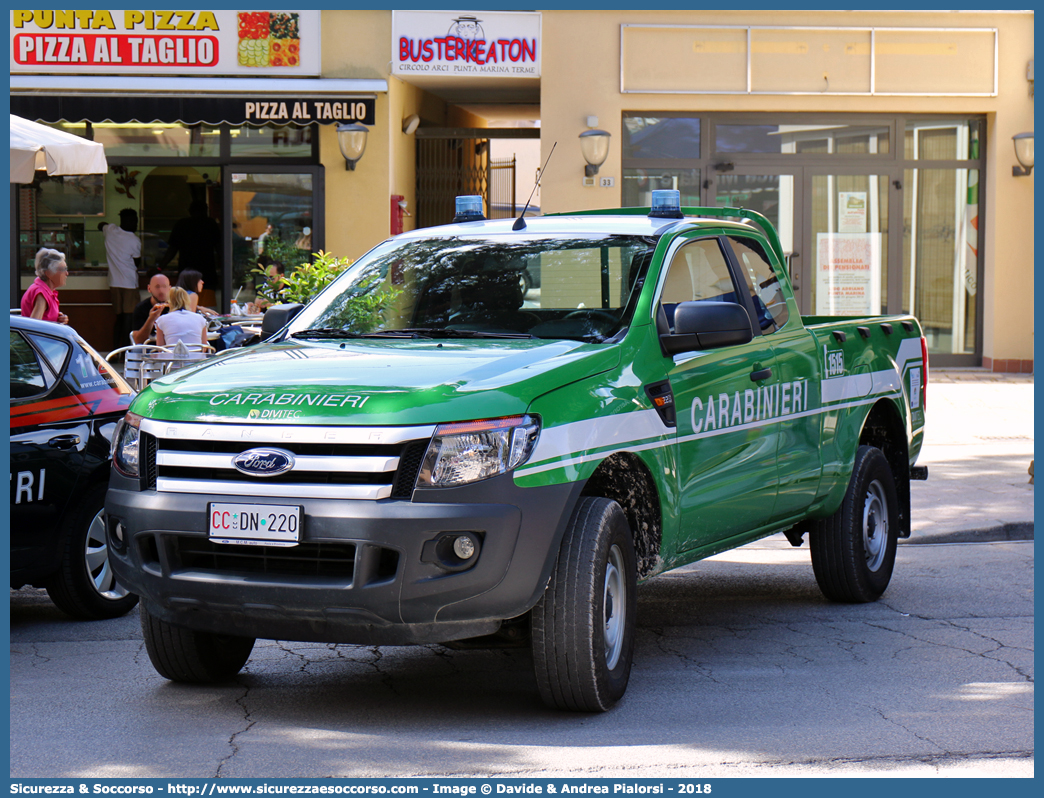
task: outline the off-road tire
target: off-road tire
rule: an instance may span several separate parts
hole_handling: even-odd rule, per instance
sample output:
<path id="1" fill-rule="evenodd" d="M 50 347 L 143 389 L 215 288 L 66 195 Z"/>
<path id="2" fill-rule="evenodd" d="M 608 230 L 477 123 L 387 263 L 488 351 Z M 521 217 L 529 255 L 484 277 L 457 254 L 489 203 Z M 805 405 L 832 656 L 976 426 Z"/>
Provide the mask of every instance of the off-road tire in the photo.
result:
<path id="1" fill-rule="evenodd" d="M 83 620 L 100 620 L 120 617 L 130 611 L 138 601 L 138 597 L 130 593 L 116 581 L 108 561 L 108 548 L 103 518 L 103 512 L 107 486 L 100 484 L 88 490 L 77 508 L 70 510 L 63 536 L 64 548 L 59 569 L 44 585 L 53 603 L 62 611 L 72 617 Z"/>
<path id="2" fill-rule="evenodd" d="M 164 678 L 176 682 L 203 684 L 230 680 L 239 672 L 248 659 L 255 642 L 254 638 L 218 634 L 192 630 L 172 625 L 152 615 L 143 604 L 140 609 L 141 626 L 148 654 L 155 669 Z"/>
<path id="3" fill-rule="evenodd" d="M 831 600 L 850 603 L 863 603 L 877 600 L 888 586 L 894 567 L 899 529 L 897 494 L 891 469 L 882 450 L 868 446 L 860 446 L 857 451 L 853 473 L 842 504 L 832 516 L 814 522 L 809 537 L 813 570 L 821 591 Z"/>
<path id="4" fill-rule="evenodd" d="M 635 631 L 637 568 L 632 536 L 624 513 L 615 501 L 597 497 L 584 497 L 570 521 L 548 586 L 532 613 L 532 647 L 536 680 L 542 700 L 549 706 L 564 710 L 596 712 L 609 710 L 625 693 L 631 668 Z"/>

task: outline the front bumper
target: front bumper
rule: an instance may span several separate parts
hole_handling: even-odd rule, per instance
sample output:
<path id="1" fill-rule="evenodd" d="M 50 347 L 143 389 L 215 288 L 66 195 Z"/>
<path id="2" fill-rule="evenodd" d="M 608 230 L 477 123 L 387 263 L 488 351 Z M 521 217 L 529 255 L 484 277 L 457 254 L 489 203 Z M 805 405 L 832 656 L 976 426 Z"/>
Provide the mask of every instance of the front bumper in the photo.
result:
<path id="1" fill-rule="evenodd" d="M 118 580 L 140 596 L 149 612 L 170 623 L 197 630 L 259 638 L 358 644 L 398 644 L 442 642 L 496 632 L 501 620 L 523 614 L 537 602 L 549 578 L 567 523 L 582 486 L 578 483 L 536 488 L 516 488 L 510 474 L 461 488 L 417 490 L 412 501 L 286 500 L 244 495 L 235 500 L 253 504 L 299 504 L 303 507 L 301 545 L 290 548 L 235 546 L 210 543 L 207 534 L 208 502 L 228 502 L 229 496 L 141 491 L 114 471 L 106 501 L 110 561 Z M 467 532 L 480 542 L 478 556 L 466 566 L 446 563 L 436 542 L 449 533 Z M 120 524 L 122 540 L 113 532 Z"/>

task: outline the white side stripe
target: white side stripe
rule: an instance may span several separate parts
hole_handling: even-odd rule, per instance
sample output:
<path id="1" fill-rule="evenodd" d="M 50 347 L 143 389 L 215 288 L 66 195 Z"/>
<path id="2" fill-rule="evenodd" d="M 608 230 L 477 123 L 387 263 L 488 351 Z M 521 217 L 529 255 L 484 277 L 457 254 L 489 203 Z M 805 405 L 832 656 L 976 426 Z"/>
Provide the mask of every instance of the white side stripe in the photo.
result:
<path id="1" fill-rule="evenodd" d="M 662 437 L 674 439 L 674 431 L 666 427 L 655 410 L 649 409 L 580 421 L 542 430 L 531 460 L 535 462 L 567 457 L 579 451 L 588 451 L 605 447 L 624 448 L 639 441 Z"/>
<path id="2" fill-rule="evenodd" d="M 590 453 L 552 462 L 546 462 L 516 470 L 516 476 L 523 477 L 602 459 L 609 454 L 616 451 L 639 452 L 721 435 L 765 427 L 772 424 L 823 414 L 829 412 L 863 406 L 877 402 L 880 398 L 899 398 L 902 394 L 897 390 L 893 392 L 843 404 L 837 404 L 749 423 L 684 436 L 640 444 L 614 446 L 602 444 L 598 445 L 599 451 L 586 450 Z"/>

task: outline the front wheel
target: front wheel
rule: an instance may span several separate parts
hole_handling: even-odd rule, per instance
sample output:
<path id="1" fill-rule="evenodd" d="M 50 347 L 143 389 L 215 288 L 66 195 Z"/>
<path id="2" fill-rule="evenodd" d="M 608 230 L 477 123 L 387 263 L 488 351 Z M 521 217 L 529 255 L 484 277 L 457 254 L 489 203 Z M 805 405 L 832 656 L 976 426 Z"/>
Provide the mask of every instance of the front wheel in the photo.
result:
<path id="1" fill-rule="evenodd" d="M 255 642 L 254 638 L 225 635 L 193 630 L 172 625 L 152 615 L 143 604 L 140 609 L 141 625 L 147 652 L 156 671 L 166 679 L 176 682 L 202 684 L 226 681 L 234 677 L 241 669 L 248 659 Z"/>
<path id="2" fill-rule="evenodd" d="M 583 498 L 568 527 L 549 584 L 532 613 L 532 640 L 535 674 L 541 697 L 546 704 L 559 709 L 594 712 L 607 710 L 623 696 L 628 682 L 634 647 L 636 605 L 636 560 L 631 533 L 624 513 L 616 501 L 595 497 Z"/>
<path id="3" fill-rule="evenodd" d="M 64 540 L 65 547 L 59 571 L 45 584 L 48 595 L 57 607 L 72 617 L 85 620 L 111 619 L 124 615 L 134 607 L 139 598 L 117 582 L 109 562 L 103 511 L 107 487 L 99 484 L 88 491 L 77 509 L 71 511 Z"/>
<path id="4" fill-rule="evenodd" d="M 882 451 L 871 446 L 860 446 L 857 451 L 852 477 L 840 508 L 830 517 L 816 521 L 810 531 L 810 550 L 815 577 L 824 595 L 834 601 L 860 603 L 873 601 L 880 597 L 888 586 L 894 567 L 899 528 L 897 496 L 891 469 Z"/>

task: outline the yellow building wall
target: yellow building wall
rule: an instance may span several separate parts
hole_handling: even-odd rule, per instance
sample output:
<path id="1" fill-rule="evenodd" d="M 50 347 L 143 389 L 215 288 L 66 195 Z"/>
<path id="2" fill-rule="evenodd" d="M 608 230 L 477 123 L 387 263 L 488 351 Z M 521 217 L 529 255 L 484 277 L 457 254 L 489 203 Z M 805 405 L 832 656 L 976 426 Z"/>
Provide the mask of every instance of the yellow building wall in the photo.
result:
<path id="1" fill-rule="evenodd" d="M 366 151 L 353 171 L 347 171 L 337 143 L 336 125 L 325 125 L 320 127 L 320 161 L 325 167 L 326 191 L 326 250 L 339 256 L 358 257 L 388 237 L 391 230 L 391 195 L 404 196 L 409 215 L 403 217 L 403 231 L 414 230 L 416 203 L 416 135 L 403 133 L 403 121 L 412 114 L 418 114 L 426 127 L 483 127 L 486 121 L 390 75 L 391 41 L 391 10 L 371 11 L 327 11 L 322 14 L 323 53 L 322 58 L 322 78 L 385 79 L 389 91 L 377 94 L 375 121 L 368 135 Z"/>
<path id="2" fill-rule="evenodd" d="M 988 114 L 987 173 L 981 188 L 985 202 L 980 240 L 985 242 L 984 356 L 993 361 L 1033 359 L 1033 177 L 1012 178 L 1010 166 L 1016 163 L 1010 136 L 1033 129 L 1033 101 L 1026 76 L 1027 62 L 1033 58 L 1033 13 L 900 12 L 690 11 L 543 11 L 543 52 L 541 94 L 541 160 L 545 159 L 556 141 L 559 146 L 542 180 L 542 210 L 549 212 L 618 206 L 621 188 L 621 120 L 623 111 L 647 111 L 971 114 Z M 703 94 L 621 93 L 621 28 L 621 24 L 853 27 L 997 28 L 999 32 L 998 94 L 994 97 L 968 97 Z M 616 177 L 614 188 L 583 187 L 583 161 L 577 138 L 590 114 L 613 136 L 609 155 L 598 176 Z M 783 45 L 754 51 L 761 69 L 785 74 L 794 58 Z M 629 80 L 639 81 L 664 72 L 661 56 L 624 64 Z M 735 41 L 722 34 L 715 46 L 727 65 L 735 60 Z M 837 74 L 835 83 L 852 83 L 858 73 Z M 657 48 L 628 48 L 628 54 L 655 52 Z M 954 40 L 967 41 L 971 36 L 955 33 Z M 664 42 L 678 35 L 668 30 Z"/>

